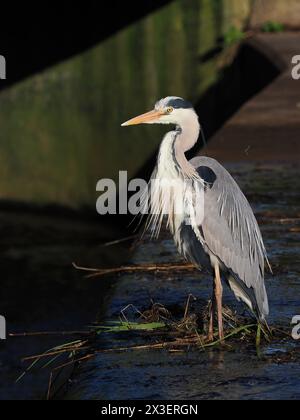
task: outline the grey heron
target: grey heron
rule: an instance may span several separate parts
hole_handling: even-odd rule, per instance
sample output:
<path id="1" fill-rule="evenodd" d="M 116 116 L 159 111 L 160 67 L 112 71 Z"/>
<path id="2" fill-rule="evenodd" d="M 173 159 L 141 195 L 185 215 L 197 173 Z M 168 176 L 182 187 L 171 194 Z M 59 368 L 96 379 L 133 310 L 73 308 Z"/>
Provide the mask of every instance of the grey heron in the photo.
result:
<path id="1" fill-rule="evenodd" d="M 153 110 L 125 122 L 122 126 L 128 126 L 140 124 L 171 124 L 175 126 L 174 130 L 167 133 L 161 143 L 156 166 L 152 178 L 157 179 L 167 178 L 185 182 L 189 179 L 193 194 L 200 185 L 204 192 L 203 198 L 204 214 L 200 224 L 194 216 L 193 196 L 183 197 L 186 204 L 182 215 L 175 214 L 173 205 L 168 207 L 168 224 L 178 249 L 185 259 L 193 263 L 201 270 L 209 271 L 214 278 L 214 285 L 208 337 L 211 342 L 214 338 L 214 320 L 217 311 L 219 339 L 224 340 L 223 318 L 222 313 L 223 287 L 222 280 L 228 284 L 238 301 L 242 301 L 248 306 L 259 322 L 266 323 L 266 318 L 269 314 L 268 298 L 264 281 L 265 263 L 270 266 L 259 226 L 249 203 L 236 182 L 226 169 L 214 159 L 206 157 L 195 157 L 189 162 L 184 154 L 197 143 L 201 128 L 198 117 L 192 105 L 180 97 L 167 97 L 157 102 Z M 163 188 L 154 197 L 154 205 L 161 215 L 152 216 L 151 222 L 159 231 L 166 204 L 162 204 L 164 192 Z M 179 197 L 168 197 L 175 202 Z"/>

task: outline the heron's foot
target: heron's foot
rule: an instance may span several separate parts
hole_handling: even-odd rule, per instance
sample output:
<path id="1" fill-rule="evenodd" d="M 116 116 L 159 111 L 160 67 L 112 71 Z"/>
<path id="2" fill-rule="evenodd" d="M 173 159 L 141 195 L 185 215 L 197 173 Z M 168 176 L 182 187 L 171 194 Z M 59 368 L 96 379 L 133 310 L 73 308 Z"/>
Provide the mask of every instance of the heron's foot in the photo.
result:
<path id="1" fill-rule="evenodd" d="M 215 337 L 215 335 L 214 331 L 209 331 L 207 337 L 207 342 L 209 343 L 213 343 L 215 340 L 218 341 Z M 225 338 L 224 333 L 222 330 L 220 333 L 220 330 L 218 335 L 220 344 L 223 345 L 225 344 Z"/>
<path id="2" fill-rule="evenodd" d="M 210 325 L 208 333 L 207 338 L 208 343 L 213 343 L 216 339 L 217 334 L 218 336 L 218 338 L 221 345 L 225 344 L 225 337 L 223 328 L 223 324 L 220 329 L 219 327 L 218 333 L 217 330 L 215 333 L 213 326 Z"/>

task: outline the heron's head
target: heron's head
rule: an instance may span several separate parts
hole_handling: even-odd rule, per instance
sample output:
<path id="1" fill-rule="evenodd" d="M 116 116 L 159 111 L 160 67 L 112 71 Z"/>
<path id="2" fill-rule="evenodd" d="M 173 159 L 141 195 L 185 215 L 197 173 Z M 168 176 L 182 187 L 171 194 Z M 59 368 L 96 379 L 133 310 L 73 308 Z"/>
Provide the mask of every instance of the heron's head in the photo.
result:
<path id="1" fill-rule="evenodd" d="M 122 124 L 122 126 L 126 126 L 142 124 L 174 124 L 180 126 L 187 122 L 192 118 L 198 118 L 191 104 L 183 99 L 179 97 L 167 97 L 157 102 L 153 110 L 144 114 L 138 116 Z"/>

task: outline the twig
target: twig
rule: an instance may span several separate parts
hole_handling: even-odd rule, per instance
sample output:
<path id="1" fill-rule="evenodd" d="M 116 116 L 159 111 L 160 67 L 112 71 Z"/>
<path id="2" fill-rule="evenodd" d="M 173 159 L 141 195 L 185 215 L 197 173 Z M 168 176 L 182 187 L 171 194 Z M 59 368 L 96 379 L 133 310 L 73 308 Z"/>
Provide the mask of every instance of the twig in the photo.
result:
<path id="1" fill-rule="evenodd" d="M 58 371 L 56 370 L 62 369 L 71 365 L 82 361 L 91 359 L 91 358 L 95 357 L 95 354 L 90 354 L 88 355 L 87 355 L 77 359 L 75 359 L 71 361 L 61 365 L 54 368 L 53 371 Z"/>
<path id="2" fill-rule="evenodd" d="M 131 236 L 119 239 L 120 240 L 117 240 L 105 243 L 105 244 L 102 246 L 107 247 L 115 245 L 126 242 L 130 241 L 134 239 L 136 239 L 140 236 L 138 235 L 135 235 Z"/>
<path id="3" fill-rule="evenodd" d="M 261 330 L 261 326 L 258 322 L 257 330 L 256 341 L 256 346 L 258 350 L 260 348 L 261 340 L 261 334 L 262 328 Z"/>
<path id="4" fill-rule="evenodd" d="M 189 338 L 177 340 L 170 342 L 165 342 L 146 345 L 133 346 L 129 347 L 114 348 L 110 349 L 96 351 L 96 353 L 104 353 L 119 352 L 133 350 L 140 350 L 163 349 L 169 347 L 180 347 L 184 346 L 185 347 L 190 345 L 195 344 L 199 341 L 199 336 L 195 336 Z M 226 336 L 224 340 L 228 339 L 238 334 L 243 331 L 245 331 L 248 329 L 256 327 L 256 323 L 238 328 Z M 211 343 L 206 344 L 200 343 L 203 350 L 207 348 L 215 346 L 221 343 L 223 340 L 218 340 Z"/>
<path id="5" fill-rule="evenodd" d="M 73 267 L 78 270 L 87 272 L 92 273 L 86 276 L 88 278 L 92 278 L 104 276 L 110 274 L 119 274 L 125 272 L 159 272 L 157 271 L 165 272 L 169 272 L 173 270 L 182 271 L 193 271 L 198 269 L 192 264 L 181 263 L 175 264 L 165 264 L 143 265 L 123 266 L 114 268 L 104 269 L 95 269 L 83 267 L 78 266 L 77 264 L 73 263 Z"/>
<path id="6" fill-rule="evenodd" d="M 247 329 L 256 327 L 256 324 L 251 324 L 253 325 L 249 325 L 235 329 L 232 333 L 228 334 L 224 339 L 224 341 L 238 334 L 243 331 L 247 331 Z M 220 340 L 215 341 L 215 342 L 204 345 L 205 348 L 212 347 L 216 345 L 221 343 L 223 340 L 220 339 Z"/>
<path id="7" fill-rule="evenodd" d="M 91 272 L 97 272 L 101 270 L 102 269 L 96 269 L 83 267 L 79 266 L 75 263 L 72 263 L 73 267 L 78 270 L 82 271 Z"/>
<path id="8" fill-rule="evenodd" d="M 140 315 L 140 317 L 146 319 L 145 316 L 132 304 L 130 304 L 128 305 L 120 311 L 121 317 L 121 322 L 125 321 L 125 322 L 129 323 L 129 322 L 125 314 L 126 311 L 130 308 L 132 308 L 136 313 Z M 123 317 L 123 321 L 122 319 Z"/>
<path id="9" fill-rule="evenodd" d="M 52 390 L 54 372 L 60 371 L 59 372 L 55 379 L 56 382 L 56 380 L 64 368 L 69 366 L 72 365 L 73 365 L 82 361 L 88 360 L 96 356 L 94 355 L 96 354 L 90 354 L 79 358 L 74 360 L 74 359 L 69 362 L 63 364 L 54 368 L 50 373 L 48 389 L 47 396 L 47 400 L 50 400 L 51 398 L 51 388 Z"/>
<path id="10" fill-rule="evenodd" d="M 77 346 L 75 347 L 67 347 L 63 349 L 52 352 L 50 352 L 33 356 L 27 357 L 22 359 L 23 362 L 38 359 L 45 358 L 50 356 L 54 356 L 68 352 L 74 352 L 79 351 L 86 350 L 90 347 L 83 347 Z"/>
<path id="11" fill-rule="evenodd" d="M 271 330 L 272 334 L 274 332 L 272 331 L 280 333 L 285 336 L 289 338 L 291 337 L 291 336 L 290 332 L 287 332 L 281 329 L 274 327 L 272 327 Z"/>
<path id="12" fill-rule="evenodd" d="M 53 372 L 50 372 L 49 382 L 48 384 L 47 399 L 49 401 L 51 396 L 51 392 L 53 377 Z"/>
<path id="13" fill-rule="evenodd" d="M 205 350 L 204 343 L 203 343 L 200 335 L 197 330 L 198 329 L 195 329 L 195 333 L 197 337 L 200 344 L 200 345 L 205 352 Z"/>
<path id="14" fill-rule="evenodd" d="M 146 345 L 145 345 L 134 346 L 126 347 L 115 348 L 102 350 L 98 350 L 94 353 L 104 353 L 119 352 L 131 350 L 135 350 L 152 349 L 162 349 L 167 346 L 171 344 L 171 343 L 165 342 L 163 343 L 158 343 Z M 172 343 L 174 344 L 176 343 L 174 342 Z"/>
<path id="15" fill-rule="evenodd" d="M 190 294 L 189 294 L 186 304 L 184 316 L 183 321 L 186 321 L 187 318 L 190 305 L 190 301 L 192 297 L 195 302 L 197 300 L 194 295 Z"/>
<path id="16" fill-rule="evenodd" d="M 77 335 L 90 335 L 90 331 L 63 331 L 59 332 L 33 332 L 15 333 L 11 333 L 10 332 L 9 337 L 15 338 L 22 337 L 26 337 L 45 336 L 58 336 Z"/>
<path id="17" fill-rule="evenodd" d="M 283 218 L 281 219 L 277 219 L 279 222 L 283 224 L 288 223 L 295 223 L 300 222 L 300 218 Z"/>
<path id="18" fill-rule="evenodd" d="M 261 343 L 261 336 L 262 328 L 259 322 L 257 327 L 256 344 L 256 350 L 258 358 L 262 358 L 260 357 L 262 356 L 260 347 Z"/>

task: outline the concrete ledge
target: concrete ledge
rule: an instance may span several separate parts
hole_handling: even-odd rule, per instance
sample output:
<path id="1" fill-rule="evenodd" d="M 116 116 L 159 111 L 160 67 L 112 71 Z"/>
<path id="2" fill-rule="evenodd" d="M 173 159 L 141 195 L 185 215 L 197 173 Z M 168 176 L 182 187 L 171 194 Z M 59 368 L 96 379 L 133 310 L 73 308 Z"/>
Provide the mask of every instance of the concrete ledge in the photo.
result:
<path id="1" fill-rule="evenodd" d="M 213 138 L 209 144 L 207 154 L 222 162 L 239 161 L 299 161 L 300 153 L 300 82 L 293 79 L 291 73 L 292 67 L 291 60 L 294 55 L 300 54 L 300 32 L 292 32 L 290 33 L 257 35 L 251 42 L 281 69 L 282 73 L 275 81 L 243 106 L 224 126 Z"/>
<path id="2" fill-rule="evenodd" d="M 251 21 L 251 26 L 254 28 L 259 28 L 267 21 L 273 21 L 283 23 L 287 28 L 294 29 L 300 29 L 300 4 L 299 0 L 255 0 L 253 6 Z"/>

